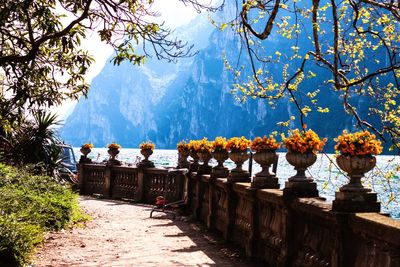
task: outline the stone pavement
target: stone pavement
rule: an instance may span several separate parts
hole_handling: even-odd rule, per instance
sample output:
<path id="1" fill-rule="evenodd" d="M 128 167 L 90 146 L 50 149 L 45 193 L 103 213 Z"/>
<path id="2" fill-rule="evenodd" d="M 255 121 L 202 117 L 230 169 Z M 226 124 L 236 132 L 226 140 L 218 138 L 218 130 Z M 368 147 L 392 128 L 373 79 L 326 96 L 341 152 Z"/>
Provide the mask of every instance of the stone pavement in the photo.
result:
<path id="1" fill-rule="evenodd" d="M 80 201 L 81 205 L 93 218 L 84 228 L 77 228 L 48 234 L 45 244 L 38 252 L 32 266 L 244 266 L 259 266 L 240 257 L 240 253 L 232 248 L 225 245 L 213 236 L 202 230 L 199 224 L 191 223 L 181 216 L 173 220 L 161 213 L 155 213 L 156 218 L 149 218 L 151 207 L 110 200 L 101 200 L 85 197 L 81 197 Z"/>

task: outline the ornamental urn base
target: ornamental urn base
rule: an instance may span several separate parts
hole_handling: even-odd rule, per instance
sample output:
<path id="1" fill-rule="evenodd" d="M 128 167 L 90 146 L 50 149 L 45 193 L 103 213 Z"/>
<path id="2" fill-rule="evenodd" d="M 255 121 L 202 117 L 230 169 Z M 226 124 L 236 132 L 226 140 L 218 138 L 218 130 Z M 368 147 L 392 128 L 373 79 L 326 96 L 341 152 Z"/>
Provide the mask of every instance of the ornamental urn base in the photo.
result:
<path id="1" fill-rule="evenodd" d="M 243 171 L 238 171 L 232 170 L 229 176 L 227 177 L 227 181 L 230 182 L 234 183 L 239 182 L 249 182 L 251 181 L 250 177 L 250 173 L 247 171 L 241 170 Z"/>
<path id="2" fill-rule="evenodd" d="M 285 182 L 285 187 L 283 190 L 283 194 L 285 198 L 307 198 L 318 197 L 319 193 L 317 189 L 317 184 L 310 179 L 307 180 L 309 181 L 291 181 Z"/>
<path id="3" fill-rule="evenodd" d="M 377 193 L 371 192 L 339 192 L 341 191 L 335 193 L 335 199 L 332 203 L 332 211 L 339 212 L 347 212 L 351 213 L 360 212 L 380 212 L 380 202 L 377 201 Z"/>
<path id="4" fill-rule="evenodd" d="M 80 160 L 79 158 L 79 163 L 82 164 L 88 164 L 92 163 L 92 160 L 86 156 L 85 155 L 81 155 Z"/>
<path id="5" fill-rule="evenodd" d="M 153 162 L 149 160 L 143 160 L 139 162 L 138 167 L 145 168 L 154 168 L 155 166 Z"/>
<path id="6" fill-rule="evenodd" d="M 272 176 L 268 177 L 256 176 L 253 179 L 252 183 L 251 181 L 251 188 L 258 189 L 279 189 L 280 187 L 280 185 L 278 181 L 278 178 Z"/>

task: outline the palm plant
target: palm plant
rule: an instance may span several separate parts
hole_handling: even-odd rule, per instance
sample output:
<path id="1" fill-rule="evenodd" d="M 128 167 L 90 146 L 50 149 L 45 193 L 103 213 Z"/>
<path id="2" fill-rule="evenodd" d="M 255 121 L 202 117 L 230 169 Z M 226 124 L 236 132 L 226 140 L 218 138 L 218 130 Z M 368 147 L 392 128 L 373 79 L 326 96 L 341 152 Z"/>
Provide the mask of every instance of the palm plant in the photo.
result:
<path id="1" fill-rule="evenodd" d="M 28 164 L 43 165 L 47 173 L 51 174 L 57 164 L 60 152 L 60 147 L 58 146 L 59 140 L 55 127 L 60 124 L 57 115 L 40 111 L 39 111 L 33 116 L 33 120 L 28 120 L 26 119 L 5 136 L 10 146 L 3 154 L 0 160 L 17 165 L 24 165 Z"/>

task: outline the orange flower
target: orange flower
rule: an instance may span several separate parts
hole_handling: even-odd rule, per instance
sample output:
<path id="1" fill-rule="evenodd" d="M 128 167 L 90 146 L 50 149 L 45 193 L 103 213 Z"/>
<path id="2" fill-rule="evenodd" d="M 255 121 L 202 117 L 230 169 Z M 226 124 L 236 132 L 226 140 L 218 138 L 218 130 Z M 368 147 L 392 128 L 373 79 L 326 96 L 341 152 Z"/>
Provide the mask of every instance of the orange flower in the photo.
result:
<path id="1" fill-rule="evenodd" d="M 316 154 L 323 149 L 327 139 L 325 138 L 321 140 L 315 132 L 310 129 L 306 132 L 300 132 L 299 129 L 295 129 L 292 133 L 288 138 L 283 138 L 284 146 L 291 152 L 304 154 L 307 153 L 312 153 Z"/>
<path id="2" fill-rule="evenodd" d="M 340 154 L 345 155 L 378 155 L 382 152 L 382 148 L 381 141 L 377 140 L 375 135 L 366 130 L 353 133 L 348 133 L 347 130 L 343 130 L 343 133 L 334 139 L 337 143 L 335 146 L 335 150 L 339 152 Z"/>
<path id="3" fill-rule="evenodd" d="M 221 151 L 226 150 L 227 141 L 226 138 L 222 137 L 216 137 L 214 141 L 212 142 L 212 146 L 214 151 Z"/>
<path id="4" fill-rule="evenodd" d="M 282 143 L 277 143 L 275 138 L 271 135 L 268 137 L 266 137 L 265 134 L 263 138 L 259 137 L 256 137 L 251 143 L 250 148 L 254 151 L 258 152 L 265 151 L 273 151 L 279 148 L 281 144 Z"/>
<path id="5" fill-rule="evenodd" d="M 209 142 L 207 138 L 203 138 L 202 140 L 191 140 L 188 145 L 190 149 L 191 150 L 195 152 L 211 152 L 212 148 L 212 146 L 211 142 Z"/>
<path id="6" fill-rule="evenodd" d="M 189 151 L 190 147 L 189 149 L 189 144 L 184 141 L 182 141 L 177 144 L 177 149 L 179 153 L 181 153 Z"/>
<path id="7" fill-rule="evenodd" d="M 86 143 L 82 145 L 81 148 L 84 149 L 90 149 L 94 147 L 93 144 L 89 143 Z"/>
<path id="8" fill-rule="evenodd" d="M 144 142 L 140 144 L 139 148 L 143 150 L 148 150 L 146 149 L 154 150 L 155 146 L 152 142 L 148 141 L 146 142 Z"/>
<path id="9" fill-rule="evenodd" d="M 241 137 L 234 137 L 228 140 L 227 144 L 226 145 L 226 150 L 228 151 L 237 152 L 246 150 L 249 146 L 251 142 L 243 136 Z"/>
<path id="10" fill-rule="evenodd" d="M 107 146 L 109 149 L 118 149 L 122 147 L 118 144 L 116 143 L 112 143 Z"/>

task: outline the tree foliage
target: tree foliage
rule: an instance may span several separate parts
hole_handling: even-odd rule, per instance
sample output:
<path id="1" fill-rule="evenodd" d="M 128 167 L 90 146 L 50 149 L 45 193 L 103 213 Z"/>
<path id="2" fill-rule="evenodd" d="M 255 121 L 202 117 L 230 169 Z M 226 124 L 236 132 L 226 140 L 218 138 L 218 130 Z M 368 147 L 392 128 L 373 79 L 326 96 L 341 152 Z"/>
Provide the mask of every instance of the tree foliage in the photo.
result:
<path id="1" fill-rule="evenodd" d="M 325 90 L 330 90 L 343 105 L 346 112 L 353 116 L 358 127 L 371 129 L 383 139 L 389 139 L 393 145 L 399 147 L 400 131 L 400 108 L 398 104 L 400 89 L 400 2 L 392 0 L 377 1 L 373 0 L 314 0 L 310 1 L 300 0 L 247 0 L 237 2 L 238 10 L 235 18 L 220 25 L 222 30 L 230 24 L 241 37 L 247 57 L 241 58 L 251 62 L 251 72 L 246 72 L 240 63 L 226 62 L 227 67 L 232 70 L 237 80 L 233 90 L 239 99 L 244 101 L 248 98 L 266 98 L 273 106 L 278 99 L 288 98 L 298 111 L 299 124 L 306 125 L 307 115 L 311 112 L 329 112 L 329 106 L 322 106 L 318 101 L 318 95 Z M 368 115 L 359 111 L 359 99 L 368 111 Z M 305 88 L 304 84 L 312 84 L 314 88 Z M 281 40 L 278 46 L 273 44 L 277 39 Z M 277 76 L 277 68 L 281 69 Z"/>
<path id="2" fill-rule="evenodd" d="M 171 30 L 155 22 L 154 17 L 158 15 L 151 10 L 153 0 L 84 0 L 80 1 L 70 0 L 5 0 L 0 2 L 0 117 L 2 133 L 6 130 L 8 124 L 14 120 L 20 119 L 27 110 L 32 111 L 59 104 L 66 99 L 76 99 L 82 95 L 86 95 L 89 87 L 84 78 L 93 59 L 91 53 L 81 48 L 81 42 L 89 32 L 97 31 L 102 41 L 113 47 L 115 51 L 114 63 L 118 64 L 126 60 L 138 65 L 142 63 L 146 56 L 153 55 L 159 59 L 174 60 L 175 58 L 193 55 L 192 47 L 172 36 Z M 197 3 L 191 0 L 180 0 L 184 3 L 194 5 L 198 10 L 203 9 L 213 10 L 214 8 L 206 4 Z"/>

